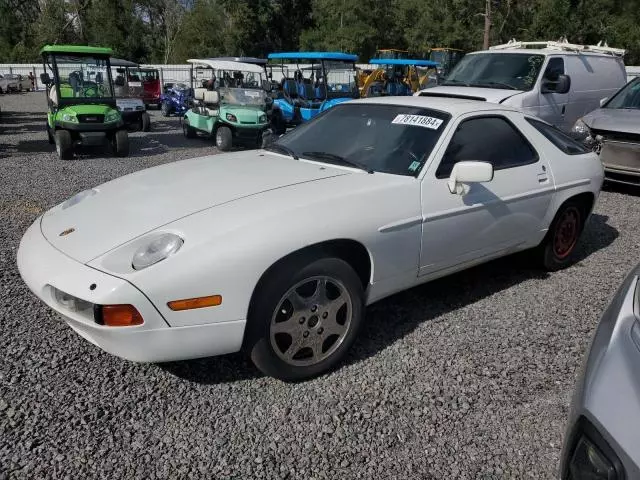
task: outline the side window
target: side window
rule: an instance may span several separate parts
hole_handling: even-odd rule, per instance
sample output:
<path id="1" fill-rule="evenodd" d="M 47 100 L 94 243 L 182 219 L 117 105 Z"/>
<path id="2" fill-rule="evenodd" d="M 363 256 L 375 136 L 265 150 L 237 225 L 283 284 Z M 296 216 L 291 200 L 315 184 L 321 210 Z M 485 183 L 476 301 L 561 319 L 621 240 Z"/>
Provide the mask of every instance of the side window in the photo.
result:
<path id="1" fill-rule="evenodd" d="M 568 155 L 581 155 L 590 152 L 585 146 L 571 138 L 555 127 L 541 121 L 530 118 L 526 118 L 527 121 L 552 143 L 559 149 Z"/>
<path id="2" fill-rule="evenodd" d="M 454 164 L 460 161 L 482 161 L 491 163 L 496 170 L 516 167 L 538 162 L 538 155 L 522 134 L 504 117 L 495 117 L 484 117 L 465 120 L 459 124 L 436 171 L 436 177 L 442 179 L 450 176 Z"/>

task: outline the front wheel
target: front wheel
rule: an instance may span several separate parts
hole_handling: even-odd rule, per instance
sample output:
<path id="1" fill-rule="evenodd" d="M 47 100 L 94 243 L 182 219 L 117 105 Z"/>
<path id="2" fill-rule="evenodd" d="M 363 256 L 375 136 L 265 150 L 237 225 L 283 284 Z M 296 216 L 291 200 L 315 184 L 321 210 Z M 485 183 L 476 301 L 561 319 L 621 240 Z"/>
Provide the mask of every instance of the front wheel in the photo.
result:
<path id="1" fill-rule="evenodd" d="M 168 103 L 167 102 L 163 102 L 160 107 L 162 115 L 165 117 L 166 117 L 170 116 L 171 112 L 171 109 Z"/>
<path id="2" fill-rule="evenodd" d="M 244 347 L 257 367 L 265 374 L 287 381 L 298 381 L 308 379 L 329 371 L 343 359 L 356 337 L 364 316 L 364 291 L 359 277 L 349 264 L 338 258 L 326 257 L 315 259 L 302 259 L 286 262 L 275 270 L 261 283 L 256 292 L 250 310 Z"/>
<path id="3" fill-rule="evenodd" d="M 542 266 L 548 271 L 556 271 L 566 267 L 572 262 L 572 256 L 583 229 L 586 218 L 583 207 L 580 203 L 570 200 L 563 204 L 558 211 L 543 241 L 536 249 L 536 254 Z"/>
<path id="4" fill-rule="evenodd" d="M 56 149 L 58 156 L 62 160 L 70 160 L 73 156 L 73 144 L 70 132 L 67 130 L 61 130 L 63 129 L 55 131 L 55 139 Z"/>
<path id="5" fill-rule="evenodd" d="M 125 157 L 129 155 L 129 143 L 128 134 L 126 130 L 122 129 L 115 132 L 112 139 L 112 148 L 116 156 L 121 157 Z"/>
<path id="6" fill-rule="evenodd" d="M 228 127 L 223 125 L 218 128 L 215 135 L 216 143 L 217 148 L 222 151 L 229 151 L 232 147 L 232 141 L 233 135 L 231 129 Z"/>

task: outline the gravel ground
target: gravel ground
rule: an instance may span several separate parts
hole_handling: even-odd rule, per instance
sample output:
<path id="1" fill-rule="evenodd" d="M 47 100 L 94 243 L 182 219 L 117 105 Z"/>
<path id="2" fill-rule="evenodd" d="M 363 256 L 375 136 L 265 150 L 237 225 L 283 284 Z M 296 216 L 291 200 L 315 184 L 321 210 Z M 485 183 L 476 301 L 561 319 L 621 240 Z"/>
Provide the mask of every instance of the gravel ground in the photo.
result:
<path id="1" fill-rule="evenodd" d="M 501 260 L 397 295 L 368 308 L 366 326 L 346 364 L 328 376 L 293 386 L 262 376 L 240 355 L 161 365 L 138 365 L 112 357 L 83 340 L 31 295 L 20 279 L 14 260 L 21 235 L 39 213 L 81 190 L 130 172 L 177 159 L 216 152 L 210 141 L 183 139 L 176 119 L 164 119 L 152 111 L 153 132 L 132 134 L 132 157 L 118 160 L 95 148 L 74 161 L 60 162 L 45 137 L 43 93 L 1 96 L 0 145 L 0 478 L 268 478 L 332 479 L 337 478 L 481 478 L 553 478 L 556 473 L 571 392 L 589 338 L 605 305 L 630 268 L 639 260 L 640 191 L 615 189 L 604 191 L 584 234 L 576 266 L 550 275 L 532 271 L 517 257 Z"/>

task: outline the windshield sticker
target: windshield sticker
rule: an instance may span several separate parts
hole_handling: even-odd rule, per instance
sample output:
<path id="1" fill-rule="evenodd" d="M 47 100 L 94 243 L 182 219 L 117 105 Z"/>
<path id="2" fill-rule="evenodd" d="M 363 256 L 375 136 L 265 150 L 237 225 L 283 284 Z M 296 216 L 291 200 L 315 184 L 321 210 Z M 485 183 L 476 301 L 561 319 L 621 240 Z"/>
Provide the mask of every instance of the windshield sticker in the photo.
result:
<path id="1" fill-rule="evenodd" d="M 415 161 L 413 162 L 412 162 L 408 168 L 409 172 L 414 173 L 420 167 L 421 163 L 422 162 Z"/>
<path id="2" fill-rule="evenodd" d="M 256 98 L 260 97 L 260 93 L 259 91 L 245 90 L 244 93 L 247 96 L 254 98 Z"/>
<path id="3" fill-rule="evenodd" d="M 420 115 L 402 114 L 398 114 L 391 123 L 393 124 L 408 125 L 421 127 L 436 130 L 442 125 L 443 121 L 442 119 L 426 116 Z"/>

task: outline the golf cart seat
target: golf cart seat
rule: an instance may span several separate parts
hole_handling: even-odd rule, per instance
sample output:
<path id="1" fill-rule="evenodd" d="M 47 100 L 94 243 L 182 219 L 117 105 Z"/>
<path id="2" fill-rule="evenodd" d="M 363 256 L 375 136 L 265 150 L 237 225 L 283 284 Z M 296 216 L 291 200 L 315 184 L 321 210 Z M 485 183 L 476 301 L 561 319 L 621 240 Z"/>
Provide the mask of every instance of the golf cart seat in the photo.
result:
<path id="1" fill-rule="evenodd" d="M 208 89 L 200 87 L 194 89 L 194 99 L 195 101 L 204 102 L 204 97 L 207 90 Z"/>
<path id="2" fill-rule="evenodd" d="M 209 116 L 218 116 L 218 111 L 219 97 L 218 92 L 214 90 L 215 91 L 205 91 L 203 99 L 204 107 L 205 112 Z"/>
<path id="3" fill-rule="evenodd" d="M 298 86 L 298 92 L 299 96 L 303 98 L 308 100 L 312 100 L 317 97 L 315 95 L 314 89 L 310 82 L 304 81 L 303 83 L 299 83 Z"/>
<path id="4" fill-rule="evenodd" d="M 295 80 L 288 78 L 284 79 L 283 80 L 283 84 L 282 84 L 285 95 L 293 99 L 297 98 L 298 96 L 298 89 Z"/>

